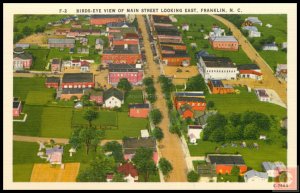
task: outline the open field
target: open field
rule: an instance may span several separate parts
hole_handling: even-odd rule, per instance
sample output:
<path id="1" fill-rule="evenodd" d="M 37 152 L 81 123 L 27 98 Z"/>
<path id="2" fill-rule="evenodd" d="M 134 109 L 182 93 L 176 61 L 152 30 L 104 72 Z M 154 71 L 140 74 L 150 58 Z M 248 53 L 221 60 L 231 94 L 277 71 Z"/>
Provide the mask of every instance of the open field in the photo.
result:
<path id="1" fill-rule="evenodd" d="M 78 174 L 80 166 L 80 163 L 65 163 L 64 166 L 64 170 L 59 167 L 53 167 L 52 168 L 50 164 L 34 164 L 30 181 L 33 182 L 76 182 L 76 178 Z"/>
<path id="2" fill-rule="evenodd" d="M 124 103 L 121 108 L 123 112 L 124 111 L 128 111 L 129 110 L 128 105 L 132 103 L 144 103 L 143 95 L 142 90 L 133 90 L 129 91 L 129 92 L 125 94 L 125 99 Z"/>
<path id="3" fill-rule="evenodd" d="M 23 101 L 25 101 L 27 97 L 27 94 L 31 91 L 36 91 L 48 93 L 53 93 L 54 95 L 55 90 L 53 89 L 46 88 L 44 84 L 45 84 L 45 78 L 39 77 L 28 78 L 20 77 L 14 77 L 13 80 L 13 93 L 14 97 L 21 97 L 19 98 Z"/>
<path id="4" fill-rule="evenodd" d="M 227 51 L 213 50 L 210 45 L 208 40 L 204 40 L 204 34 L 208 35 L 211 30 L 212 25 L 215 24 L 219 26 L 227 31 L 229 29 L 220 22 L 208 15 L 175 15 L 178 21 L 176 25 L 181 27 L 182 23 L 189 23 L 189 31 L 182 33 L 183 40 L 187 46 L 188 52 L 191 58 L 191 64 L 195 66 L 197 62 L 195 57 L 195 53 L 203 49 L 207 51 L 209 54 L 213 54 L 220 57 L 229 57 L 234 63 L 239 64 L 244 64 L 251 63 L 251 60 L 247 56 L 241 48 L 238 52 L 231 51 Z M 195 50 L 191 47 L 191 43 L 197 43 L 197 47 Z M 188 39 L 187 36 L 192 36 L 192 39 Z M 203 28 L 204 32 L 199 31 Z"/>
<path id="5" fill-rule="evenodd" d="M 49 92 L 41 91 L 29 91 L 27 95 L 25 103 L 29 105 L 42 105 L 46 104 L 51 101 L 54 98 L 54 94 L 53 94 L 51 89 L 47 91 Z"/>
<path id="6" fill-rule="evenodd" d="M 169 77 L 173 77 L 172 82 L 176 85 L 184 85 L 187 81 L 190 78 L 199 74 L 199 72 L 197 66 L 180 67 L 170 66 L 165 66 L 163 67 L 164 75 L 165 75 Z"/>
<path id="7" fill-rule="evenodd" d="M 218 94 L 210 94 L 206 95 L 206 100 L 209 101 L 213 101 L 218 112 L 225 114 L 232 112 L 240 113 L 241 112 L 248 111 L 246 110 L 260 112 L 269 115 L 274 115 L 280 118 L 287 116 L 287 109 L 284 108 L 278 105 L 272 104 L 273 103 L 263 102 L 259 101 L 256 95 L 253 90 L 250 94 L 245 87 L 237 87 L 235 88 L 240 90 L 240 94 L 228 94 L 224 95 Z"/>
<path id="8" fill-rule="evenodd" d="M 217 153 L 230 153 L 234 154 L 238 152 L 238 153 L 242 155 L 247 166 L 259 171 L 263 170 L 262 169 L 261 166 L 261 162 L 266 161 L 281 161 L 285 163 L 287 163 L 287 149 L 281 147 L 280 142 L 278 143 L 279 142 L 275 139 L 273 144 L 266 144 L 266 142 L 262 141 L 253 141 L 245 140 L 245 141 L 248 145 L 254 142 L 258 143 L 259 147 L 259 149 L 251 148 L 233 147 L 229 146 L 222 148 L 220 143 L 198 140 L 196 145 L 188 145 L 190 152 L 191 156 L 204 156 L 208 153 L 216 153 L 215 150 L 217 146 L 221 150 Z"/>
<path id="9" fill-rule="evenodd" d="M 101 127 L 110 127 L 108 126 L 116 127 L 117 125 L 117 112 L 111 111 L 99 111 L 98 114 L 97 119 L 93 120 L 92 123 L 93 124 L 100 128 Z M 83 118 L 83 115 L 84 111 L 80 110 L 74 110 L 73 116 L 72 119 L 72 125 L 88 125 L 88 121 Z"/>
<path id="10" fill-rule="evenodd" d="M 71 129 L 72 109 L 73 108 L 65 108 L 49 107 L 45 107 L 43 110 L 42 117 L 41 115 L 42 120 L 41 125 L 41 131 L 40 136 L 43 137 L 68 138 L 69 138 L 71 134 L 72 129 Z"/>

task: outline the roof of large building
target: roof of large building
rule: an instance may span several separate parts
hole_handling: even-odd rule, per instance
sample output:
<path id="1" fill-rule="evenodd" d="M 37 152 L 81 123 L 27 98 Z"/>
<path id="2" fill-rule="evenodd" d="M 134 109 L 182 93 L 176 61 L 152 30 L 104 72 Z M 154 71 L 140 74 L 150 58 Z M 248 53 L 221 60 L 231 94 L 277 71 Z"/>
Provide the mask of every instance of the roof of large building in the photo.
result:
<path id="1" fill-rule="evenodd" d="M 211 83 L 213 87 L 224 87 L 223 82 L 220 80 L 210 80 Z"/>
<path id="2" fill-rule="evenodd" d="M 94 18 L 92 19 L 103 18 L 125 18 L 123 19 L 127 18 L 124 16 L 126 15 L 118 14 L 111 15 L 105 14 L 101 15 L 93 15 L 92 14 L 91 19 Z"/>
<path id="3" fill-rule="evenodd" d="M 149 108 L 149 104 L 147 103 L 143 103 L 145 104 L 129 104 L 128 107 L 131 108 Z"/>
<path id="4" fill-rule="evenodd" d="M 176 97 L 176 101 L 184 101 L 199 102 L 205 102 L 207 101 L 203 98 L 199 97 Z"/>
<path id="5" fill-rule="evenodd" d="M 214 36 L 210 39 L 213 41 L 220 42 L 238 42 L 236 38 L 233 36 Z"/>
<path id="6" fill-rule="evenodd" d="M 108 90 L 104 91 L 104 100 L 106 100 L 113 96 L 119 99 L 119 100 L 123 100 L 124 98 L 124 93 L 120 90 L 113 87 L 109 88 Z"/>
<path id="7" fill-rule="evenodd" d="M 124 153 L 127 154 L 134 154 L 136 150 L 137 149 L 141 147 L 147 148 L 151 148 L 154 151 L 156 151 L 156 140 L 154 138 L 148 137 L 150 138 L 129 138 L 123 139 L 123 145 Z"/>
<path id="8" fill-rule="evenodd" d="M 173 54 L 162 54 L 162 57 L 165 58 L 170 58 L 185 57 L 189 57 L 188 53 L 185 51 L 183 51 L 175 50 L 175 53 Z"/>
<path id="9" fill-rule="evenodd" d="M 187 91 L 185 92 L 176 92 L 175 95 L 177 97 L 204 97 L 204 92 L 202 91 Z"/>
<path id="10" fill-rule="evenodd" d="M 168 24 L 172 23 L 171 18 L 170 20 L 169 16 L 157 15 L 152 15 L 152 16 L 154 23 L 163 23 Z"/>
<path id="11" fill-rule="evenodd" d="M 232 165 L 245 165 L 245 163 L 242 156 L 238 155 L 208 155 L 208 157 L 210 161 L 211 164 L 215 164 L 219 165 L 217 164 Z"/>
<path id="12" fill-rule="evenodd" d="M 155 30 L 158 36 L 159 35 L 175 36 L 180 36 L 180 34 L 178 30 L 175 26 L 169 27 L 155 26 Z"/>
<path id="13" fill-rule="evenodd" d="M 143 69 L 138 68 L 137 69 L 135 64 L 131 65 L 133 64 L 109 64 L 108 68 L 109 70 L 109 72 L 137 72 L 141 70 Z"/>
<path id="14" fill-rule="evenodd" d="M 64 73 L 62 80 L 63 83 L 80 82 L 94 82 L 94 80 L 93 73 Z"/>
<path id="15" fill-rule="evenodd" d="M 46 79 L 46 83 L 59 83 L 60 82 L 60 78 L 58 77 L 47 77 Z"/>
<path id="16" fill-rule="evenodd" d="M 230 58 L 226 57 L 217 57 L 205 56 L 200 57 L 202 58 L 204 62 L 206 67 L 216 68 L 220 67 L 221 68 L 236 68 L 234 64 L 233 66 L 232 60 L 231 62 Z"/>
<path id="17" fill-rule="evenodd" d="M 237 66 L 238 70 L 256 70 L 260 69 L 258 65 L 256 64 L 242 64 L 244 65 L 239 65 Z"/>
<path id="18" fill-rule="evenodd" d="M 131 26 L 129 23 L 124 21 L 125 22 L 115 22 L 106 24 L 107 27 L 121 27 L 125 25 L 127 26 Z"/>
<path id="19" fill-rule="evenodd" d="M 113 46 L 113 49 L 104 49 L 103 54 L 137 54 L 141 53 L 139 51 L 139 47 L 140 46 L 131 44 L 127 46 L 129 47 L 127 48 L 126 48 L 122 45 L 117 45 Z"/>
<path id="20" fill-rule="evenodd" d="M 19 53 L 21 54 L 15 53 L 14 52 L 13 57 L 16 58 L 20 58 L 24 60 L 32 59 L 33 58 L 31 54 L 25 52 L 23 53 Z"/>
<path id="21" fill-rule="evenodd" d="M 138 176 L 138 172 L 134 165 L 131 163 L 127 163 L 120 165 L 117 169 L 117 171 L 125 176 L 125 177 L 129 175 L 129 174 L 133 177 L 134 177 Z"/>
<path id="22" fill-rule="evenodd" d="M 255 170 L 251 170 L 247 171 L 244 175 L 244 177 L 248 178 L 248 179 L 252 177 L 258 177 L 267 179 L 268 178 L 268 174 L 265 172 L 259 172 Z"/>
<path id="23" fill-rule="evenodd" d="M 48 44 L 75 44 L 75 39 L 61 39 L 53 38 L 49 38 L 48 40 Z"/>
<path id="24" fill-rule="evenodd" d="M 198 174 L 201 176 L 216 176 L 216 169 L 215 165 L 211 164 L 205 164 L 207 165 L 202 164 L 200 165 L 198 165 Z"/>
<path id="25" fill-rule="evenodd" d="M 62 90 L 62 94 L 84 94 L 84 91 L 87 89 L 81 88 L 63 88 Z"/>

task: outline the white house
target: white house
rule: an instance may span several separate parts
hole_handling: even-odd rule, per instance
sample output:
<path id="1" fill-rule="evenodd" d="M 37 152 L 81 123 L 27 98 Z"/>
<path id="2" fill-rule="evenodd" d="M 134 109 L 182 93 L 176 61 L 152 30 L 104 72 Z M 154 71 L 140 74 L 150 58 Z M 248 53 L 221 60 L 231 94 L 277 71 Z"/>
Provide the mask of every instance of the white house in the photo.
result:
<path id="1" fill-rule="evenodd" d="M 113 108 L 118 107 L 119 109 L 124 102 L 124 96 L 123 92 L 113 87 L 111 87 L 111 88 L 105 91 L 104 92 L 104 107 L 109 108 Z"/>
<path id="2" fill-rule="evenodd" d="M 213 27 L 212 30 L 214 31 L 210 32 L 209 31 L 209 36 L 212 37 L 220 37 L 225 36 L 225 30 L 218 27 Z"/>
<path id="3" fill-rule="evenodd" d="M 262 140 L 266 140 L 266 136 L 264 135 L 260 135 L 259 139 Z"/>
<path id="4" fill-rule="evenodd" d="M 264 24 L 257 18 L 259 17 L 249 17 L 245 19 L 245 21 L 249 21 L 254 24 L 257 24 L 261 26 Z"/>
<path id="5" fill-rule="evenodd" d="M 255 89 L 255 92 L 259 100 L 265 102 L 270 102 L 270 97 L 267 93 L 265 89 Z"/>
<path id="6" fill-rule="evenodd" d="M 278 51 L 279 48 L 278 47 L 275 43 L 274 41 L 273 43 L 269 44 L 264 44 L 262 48 L 262 50 L 277 51 Z"/>
<path id="7" fill-rule="evenodd" d="M 267 172 L 268 176 L 271 177 L 277 177 L 282 171 L 286 171 L 286 167 L 284 163 L 282 162 L 262 162 L 262 167 L 265 172 Z"/>
<path id="8" fill-rule="evenodd" d="M 268 173 L 266 172 L 259 172 L 255 170 L 251 170 L 249 171 L 248 171 L 244 174 L 244 178 L 245 182 L 253 182 L 257 183 L 262 182 L 268 182 Z"/>
<path id="9" fill-rule="evenodd" d="M 241 29 L 246 30 L 247 30 L 249 34 L 247 35 L 250 37 L 260 37 L 261 36 L 261 32 L 259 32 L 256 26 L 245 26 Z"/>
<path id="10" fill-rule="evenodd" d="M 141 137 L 144 138 L 148 138 L 149 137 L 149 133 L 147 129 L 143 130 L 141 130 Z"/>
<path id="11" fill-rule="evenodd" d="M 200 138 L 200 134 L 202 133 L 203 129 L 201 125 L 188 125 L 188 134 L 190 142 L 190 143 L 195 144 L 198 138 L 199 140 Z"/>
<path id="12" fill-rule="evenodd" d="M 262 80 L 263 76 L 259 67 L 257 66 L 259 65 L 253 64 L 245 64 L 241 65 L 238 65 L 239 77 L 242 78 L 250 78 L 256 80 Z"/>
<path id="13" fill-rule="evenodd" d="M 224 80 L 235 80 L 237 77 L 238 72 L 237 68 L 231 61 L 228 57 L 219 57 L 205 56 L 201 56 L 197 64 L 200 73 L 204 78 L 206 82 L 210 79 L 215 80 L 213 79 Z"/>
<path id="14" fill-rule="evenodd" d="M 182 25 L 182 30 L 185 31 L 189 31 L 189 25 L 185 23 L 183 24 Z"/>

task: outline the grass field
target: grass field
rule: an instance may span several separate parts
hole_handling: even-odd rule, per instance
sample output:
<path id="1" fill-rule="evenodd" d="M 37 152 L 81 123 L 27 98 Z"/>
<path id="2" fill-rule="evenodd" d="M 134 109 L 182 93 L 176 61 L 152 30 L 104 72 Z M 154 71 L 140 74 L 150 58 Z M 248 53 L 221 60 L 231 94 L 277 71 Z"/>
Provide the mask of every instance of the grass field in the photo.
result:
<path id="1" fill-rule="evenodd" d="M 142 90 L 132 90 L 125 94 L 125 101 L 121 108 L 123 112 L 124 111 L 128 111 L 129 109 L 128 110 L 128 105 L 132 103 L 144 103 L 143 95 Z"/>
<path id="2" fill-rule="evenodd" d="M 27 95 L 25 103 L 29 105 L 42 105 L 46 104 L 54 98 L 54 96 L 51 89 L 46 92 L 47 91 L 29 91 Z"/>
<path id="3" fill-rule="evenodd" d="M 97 119 L 91 122 L 98 127 L 102 127 L 111 126 L 116 127 L 117 125 L 117 112 L 111 111 L 99 111 L 98 114 Z M 88 121 L 83 118 L 83 115 L 84 111 L 79 111 L 75 110 L 73 114 L 72 121 L 72 125 L 88 125 Z"/>
<path id="4" fill-rule="evenodd" d="M 30 180 L 31 173 L 33 166 L 34 163 L 44 163 L 45 161 L 41 159 L 36 155 L 38 151 L 39 146 L 37 143 L 23 142 L 14 141 L 13 144 L 13 181 L 16 182 L 29 182 Z"/>
<path id="5" fill-rule="evenodd" d="M 34 136 L 40 136 L 41 132 L 41 124 L 42 120 L 43 106 L 39 106 L 25 105 L 23 109 L 23 112 L 27 114 L 27 117 L 26 122 L 13 122 L 13 134 L 17 135 Z"/>
<path id="6" fill-rule="evenodd" d="M 217 56 L 224 57 L 228 57 L 235 63 L 240 64 L 244 64 L 251 63 L 251 61 L 241 48 L 238 52 L 227 51 L 223 51 L 213 50 L 210 45 L 208 40 L 204 40 L 204 34 L 208 35 L 211 30 L 212 25 L 215 24 L 219 26 L 227 31 L 228 29 L 221 23 L 210 16 L 208 15 L 177 15 L 174 17 L 176 17 L 178 21 L 175 25 L 182 27 L 180 26 L 184 23 L 188 23 L 189 25 L 189 31 L 181 33 L 183 38 L 184 43 L 187 45 L 188 52 L 191 58 L 191 64 L 194 65 L 197 63 L 195 56 L 195 53 L 203 49 L 207 51 L 209 54 L 213 54 Z M 198 48 L 194 49 L 193 49 L 190 44 L 192 43 L 196 43 Z M 194 38 L 190 39 L 187 39 L 187 36 L 191 36 Z M 204 33 L 199 30 L 203 28 L 200 27 L 203 26 Z"/>
<path id="7" fill-rule="evenodd" d="M 30 53 L 33 57 L 33 65 L 31 69 L 34 70 L 44 71 L 48 69 L 45 69 L 46 65 L 47 67 L 48 62 L 47 58 L 50 51 L 49 49 L 27 49 L 28 53 Z"/>
<path id="8" fill-rule="evenodd" d="M 24 77 L 14 77 L 13 80 L 13 93 L 14 97 L 21 97 L 19 98 L 23 101 L 25 101 L 27 97 L 27 94 L 31 91 L 37 91 L 46 93 L 50 93 L 54 94 L 55 90 L 53 89 L 46 88 L 44 84 L 45 84 L 45 78 L 41 77 L 26 78 Z"/>
<path id="9" fill-rule="evenodd" d="M 190 152 L 191 156 L 203 156 L 207 153 L 215 153 L 216 146 L 220 148 L 219 154 L 220 153 L 232 153 L 234 154 L 238 152 L 238 153 L 242 155 L 247 166 L 259 171 L 261 171 L 261 162 L 266 161 L 281 161 L 285 163 L 287 163 L 287 149 L 281 147 L 280 143 L 279 142 L 278 144 L 276 140 L 273 144 L 267 144 L 263 141 L 255 141 L 259 144 L 259 149 L 255 149 L 236 147 L 226 147 L 222 148 L 221 144 L 213 142 L 205 141 L 200 141 L 196 142 L 199 144 L 195 145 L 188 145 Z M 249 141 L 245 140 L 247 144 L 253 143 L 253 141 Z"/>
<path id="10" fill-rule="evenodd" d="M 258 101 L 257 97 L 253 91 L 250 93 L 243 87 L 236 87 L 241 91 L 240 94 L 225 94 L 227 95 L 210 94 L 206 95 L 206 100 L 209 101 L 213 101 L 218 112 L 225 114 L 232 112 L 240 113 L 241 112 L 248 111 L 246 110 L 260 112 L 269 115 L 274 115 L 278 117 L 278 118 L 282 118 L 286 116 L 287 114 L 287 109 L 286 109 L 282 107 L 271 103 L 264 102 Z"/>
<path id="11" fill-rule="evenodd" d="M 240 16 L 244 19 L 250 16 L 257 17 L 262 21 L 263 25 L 261 26 L 257 25 L 258 31 L 260 31 L 262 35 L 258 38 L 254 38 L 255 42 L 265 38 L 271 35 L 275 37 L 275 42 L 278 44 L 280 49 L 281 47 L 281 43 L 286 42 L 287 42 L 287 15 L 285 14 L 250 14 L 252 15 L 247 14 L 246 15 L 242 15 Z M 274 51 L 259 51 L 260 54 L 273 70 L 275 69 L 277 64 L 286 64 L 287 62 L 287 53 L 282 51 L 281 49 L 278 52 Z M 266 24 L 271 24 L 273 28 L 270 28 L 266 27 Z"/>
<path id="12" fill-rule="evenodd" d="M 41 131 L 40 136 L 45 137 L 65 138 L 69 138 L 71 134 L 72 129 L 71 129 L 72 109 L 73 108 L 65 108 L 49 107 L 45 107 L 43 110 L 42 117 L 41 115 L 42 120 L 41 125 Z"/>

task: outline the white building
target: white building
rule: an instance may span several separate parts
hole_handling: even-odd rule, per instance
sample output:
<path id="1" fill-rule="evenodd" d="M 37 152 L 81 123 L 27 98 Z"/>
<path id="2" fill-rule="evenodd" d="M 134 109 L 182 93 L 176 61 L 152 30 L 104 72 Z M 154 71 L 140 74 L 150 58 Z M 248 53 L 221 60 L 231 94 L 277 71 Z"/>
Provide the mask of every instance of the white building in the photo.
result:
<path id="1" fill-rule="evenodd" d="M 270 44 L 264 44 L 262 48 L 262 50 L 277 51 L 279 50 L 278 46 L 274 43 L 276 42 L 274 42 Z"/>
<path id="2" fill-rule="evenodd" d="M 255 92 L 259 100 L 265 102 L 270 102 L 270 97 L 267 93 L 265 89 L 255 89 Z"/>
<path id="3" fill-rule="evenodd" d="M 113 108 L 118 107 L 119 109 L 124 102 L 124 96 L 123 92 L 115 88 L 111 87 L 111 88 L 105 91 L 104 92 L 104 107 L 109 108 Z"/>
<path id="4" fill-rule="evenodd" d="M 254 170 L 250 170 L 245 173 L 244 178 L 245 182 L 253 182 L 257 183 L 262 182 L 268 182 L 268 173 L 266 172 L 259 172 Z"/>
<path id="5" fill-rule="evenodd" d="M 271 177 L 277 177 L 282 171 L 286 171 L 286 167 L 284 163 L 282 162 L 262 162 L 262 167 L 265 172 L 267 172 L 268 176 Z"/>
<path id="6" fill-rule="evenodd" d="M 200 134 L 202 133 L 203 129 L 201 125 L 188 125 L 188 134 L 190 142 L 190 143 L 195 144 L 198 138 L 199 140 L 200 138 Z"/>
<path id="7" fill-rule="evenodd" d="M 225 30 L 218 27 L 213 27 L 212 30 L 214 31 L 210 32 L 209 31 L 209 36 L 212 37 L 220 37 L 225 36 Z"/>
<path id="8" fill-rule="evenodd" d="M 261 26 L 264 24 L 257 18 L 259 17 L 249 17 L 245 19 L 245 21 L 249 21 L 254 24 L 257 24 Z"/>
<path id="9" fill-rule="evenodd" d="M 243 64 L 245 65 L 240 65 L 237 67 L 239 72 L 239 77 L 242 78 L 250 78 L 256 80 L 262 80 L 263 77 L 260 69 L 258 66 L 259 65 L 253 64 Z"/>
<path id="10" fill-rule="evenodd" d="M 182 24 L 182 30 L 185 31 L 189 31 L 189 25 L 185 23 L 186 24 Z"/>
<path id="11" fill-rule="evenodd" d="M 238 72 L 237 67 L 233 64 L 229 58 L 225 57 L 220 57 L 202 56 L 204 57 L 200 57 L 199 61 L 197 64 L 200 73 L 204 78 L 206 82 L 210 79 L 215 80 L 213 79 L 224 80 L 235 80 L 237 77 Z"/>
<path id="12" fill-rule="evenodd" d="M 256 26 L 245 26 L 241 29 L 246 30 L 247 30 L 249 34 L 247 35 L 250 37 L 261 37 L 261 32 L 259 32 Z"/>
<path id="13" fill-rule="evenodd" d="M 143 130 L 141 130 L 141 137 L 144 138 L 148 138 L 149 137 L 149 133 L 147 129 Z"/>

